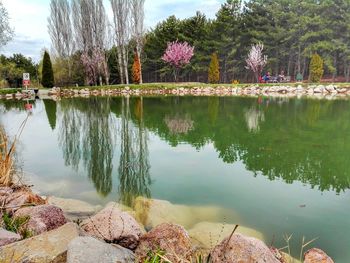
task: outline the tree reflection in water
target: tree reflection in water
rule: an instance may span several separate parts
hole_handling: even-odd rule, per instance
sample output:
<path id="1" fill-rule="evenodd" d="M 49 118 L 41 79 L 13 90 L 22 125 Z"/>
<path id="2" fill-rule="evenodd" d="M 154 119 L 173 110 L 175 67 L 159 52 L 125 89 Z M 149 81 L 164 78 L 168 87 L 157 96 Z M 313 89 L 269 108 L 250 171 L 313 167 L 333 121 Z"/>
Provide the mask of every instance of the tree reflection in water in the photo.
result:
<path id="1" fill-rule="evenodd" d="M 148 133 L 145 127 L 143 117 L 143 97 L 137 99 L 135 107 L 136 125 L 132 122 L 130 108 L 130 97 L 122 98 L 121 125 L 121 151 L 119 167 L 118 171 L 120 183 L 119 190 L 120 201 L 127 206 L 133 206 L 134 199 L 138 196 L 150 197 L 151 193 L 149 188 L 151 181 L 149 170 L 150 170 L 148 146 Z"/>
<path id="2" fill-rule="evenodd" d="M 66 165 L 70 165 L 77 170 L 81 161 L 82 160 L 88 176 L 93 182 L 98 193 L 105 195 L 109 194 L 112 189 L 112 164 L 115 142 L 114 138 L 115 134 L 115 127 L 111 119 L 109 98 L 94 98 L 85 99 L 63 99 L 60 104 L 62 113 L 61 125 L 59 135 L 59 139 L 60 145 L 63 151 L 63 155 Z"/>

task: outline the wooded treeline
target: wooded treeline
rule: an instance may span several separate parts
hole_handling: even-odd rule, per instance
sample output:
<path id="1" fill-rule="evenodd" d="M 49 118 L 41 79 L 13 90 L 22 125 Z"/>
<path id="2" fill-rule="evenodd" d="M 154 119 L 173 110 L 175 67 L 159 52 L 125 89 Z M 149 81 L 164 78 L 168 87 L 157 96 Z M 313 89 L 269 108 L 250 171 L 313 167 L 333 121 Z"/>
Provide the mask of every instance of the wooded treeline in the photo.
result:
<path id="1" fill-rule="evenodd" d="M 220 74 L 220 83 L 231 83 L 234 79 L 243 82 L 254 81 L 254 76 L 246 67 L 245 59 L 252 44 L 264 43 L 264 52 L 268 57 L 268 63 L 264 70 L 276 75 L 283 71 L 294 79 L 297 73 L 301 73 L 304 79 L 308 80 L 310 58 L 316 51 L 324 61 L 325 77 L 336 81 L 350 81 L 350 50 L 348 42 L 350 38 L 350 0 L 344 0 L 297 0 L 293 1 L 285 0 L 227 0 L 218 11 L 214 19 L 209 19 L 199 11 L 192 17 L 181 20 L 171 16 L 146 32 L 143 28 L 143 1 L 135 1 L 111 0 L 111 6 L 105 7 L 113 10 L 113 21 L 109 22 L 101 0 L 73 0 L 71 4 L 64 0 L 54 0 L 50 2 L 65 3 L 73 10 L 70 16 L 72 28 L 67 43 L 77 43 L 70 48 L 66 47 L 67 53 L 58 54 L 53 63 L 57 85 L 88 84 L 111 83 L 109 84 L 128 83 L 132 75 L 132 68 L 135 52 L 141 57 L 142 77 L 143 82 L 154 82 L 173 81 L 171 70 L 161 59 L 168 42 L 175 41 L 186 41 L 196 49 L 190 64 L 183 68 L 179 80 L 184 81 L 208 82 L 208 71 L 211 55 L 215 52 L 219 58 Z M 87 12 L 89 5 L 93 3 L 91 11 Z M 95 20 L 103 16 L 103 20 Z M 91 33 L 84 33 L 84 29 Z M 49 21 L 54 19 L 50 16 Z M 54 46 L 58 43 L 53 41 Z"/>

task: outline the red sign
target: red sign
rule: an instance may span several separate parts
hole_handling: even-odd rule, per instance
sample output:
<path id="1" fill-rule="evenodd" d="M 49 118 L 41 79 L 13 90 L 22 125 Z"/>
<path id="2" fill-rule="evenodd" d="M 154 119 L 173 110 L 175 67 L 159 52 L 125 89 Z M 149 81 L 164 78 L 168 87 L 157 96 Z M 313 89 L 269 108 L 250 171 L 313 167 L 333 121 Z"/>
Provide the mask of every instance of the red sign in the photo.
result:
<path id="1" fill-rule="evenodd" d="M 29 86 L 30 84 L 30 80 L 23 80 L 23 86 Z"/>

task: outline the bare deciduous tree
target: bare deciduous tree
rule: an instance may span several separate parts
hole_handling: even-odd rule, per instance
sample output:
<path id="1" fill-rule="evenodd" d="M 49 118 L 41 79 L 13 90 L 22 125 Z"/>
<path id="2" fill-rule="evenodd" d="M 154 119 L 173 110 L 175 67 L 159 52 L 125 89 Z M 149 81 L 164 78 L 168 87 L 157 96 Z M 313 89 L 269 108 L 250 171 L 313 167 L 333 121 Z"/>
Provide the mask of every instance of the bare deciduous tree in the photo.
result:
<path id="1" fill-rule="evenodd" d="M 107 48 L 108 40 L 107 36 L 108 20 L 103 4 L 103 0 L 73 0 L 72 8 L 73 20 L 75 31 L 75 41 L 78 48 L 84 54 L 82 57 L 85 62 L 89 61 L 92 63 L 84 63 L 88 77 L 89 78 L 97 75 L 91 74 L 91 66 L 94 65 L 93 71 L 98 74 L 100 84 L 102 84 L 102 77 L 105 78 L 107 85 L 109 84 L 109 74 L 107 65 L 105 48 Z M 98 57 L 98 62 L 93 60 Z M 88 82 L 91 83 L 92 79 L 88 79 Z M 96 79 L 92 82 L 96 83 Z"/>
<path id="2" fill-rule="evenodd" d="M 53 49 L 57 59 L 63 59 L 67 61 L 69 81 L 71 80 L 71 71 L 72 66 L 71 57 L 74 51 L 74 43 L 72 26 L 71 19 L 71 9 L 68 0 L 51 0 L 50 7 L 50 17 L 48 17 L 48 29 L 52 44 Z"/>
<path id="3" fill-rule="evenodd" d="M 144 4 L 145 0 L 131 0 L 131 14 L 132 30 L 133 38 L 135 39 L 136 43 L 136 51 L 139 58 L 141 58 L 141 54 L 143 46 L 144 25 Z M 140 63 L 141 71 L 140 78 L 140 82 L 142 85 L 142 64 Z"/>
<path id="4" fill-rule="evenodd" d="M 5 45 L 12 39 L 13 35 L 13 31 L 9 24 L 9 20 L 8 13 L 6 9 L 3 5 L 1 0 L 0 1 L 0 48 Z"/>
<path id="5" fill-rule="evenodd" d="M 73 54 L 74 49 L 74 45 L 72 27 L 70 13 L 71 15 L 71 9 L 68 0 L 51 0 L 50 7 L 50 16 L 48 19 L 48 29 L 51 39 L 52 45 L 56 53 L 60 57 L 66 58 Z"/>
<path id="6" fill-rule="evenodd" d="M 112 8 L 113 14 L 114 30 L 117 49 L 118 62 L 121 81 L 123 83 L 129 84 L 128 69 L 128 52 L 127 47 L 130 36 L 130 1 L 126 0 L 110 0 Z"/>

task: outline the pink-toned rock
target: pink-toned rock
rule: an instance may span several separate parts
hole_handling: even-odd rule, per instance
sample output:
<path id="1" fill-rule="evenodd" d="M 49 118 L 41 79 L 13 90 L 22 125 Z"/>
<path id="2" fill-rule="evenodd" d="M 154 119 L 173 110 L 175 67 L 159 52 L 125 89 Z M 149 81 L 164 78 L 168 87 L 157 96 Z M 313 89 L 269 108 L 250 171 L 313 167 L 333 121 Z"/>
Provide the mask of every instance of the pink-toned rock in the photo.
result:
<path id="1" fill-rule="evenodd" d="M 190 238 L 188 234 L 184 228 L 178 225 L 166 223 L 157 226 L 147 233 L 140 238 L 140 243 L 135 252 L 137 260 L 137 262 L 144 262 L 147 258 L 150 251 L 156 252 L 159 251 L 165 252 L 164 256 L 172 262 L 185 262 L 186 260 L 190 260 L 192 252 Z"/>
<path id="2" fill-rule="evenodd" d="M 219 244 L 215 247 L 211 253 L 211 258 L 213 263 L 276 263 L 281 263 L 275 257 L 268 247 L 261 241 L 255 238 L 250 237 L 246 237 L 240 234 L 233 234 L 231 238 L 226 238 Z"/>
<path id="3" fill-rule="evenodd" d="M 63 225 L 67 222 L 66 218 L 64 216 L 62 209 L 52 205 L 41 205 L 37 206 L 29 207 L 22 208 L 16 211 L 13 218 L 23 217 L 28 216 L 29 218 L 28 222 L 24 225 L 22 227 L 32 231 L 33 235 L 37 235 L 47 231 L 55 229 Z"/>
<path id="4" fill-rule="evenodd" d="M 3 246 L 17 241 L 21 240 L 21 236 L 20 235 L 13 232 L 8 231 L 2 228 L 0 228 L 0 246 Z"/>
<path id="5" fill-rule="evenodd" d="M 313 248 L 309 250 L 304 254 L 304 263 L 334 263 L 334 262 L 325 252 L 320 249 L 314 248 Z"/>
<path id="6" fill-rule="evenodd" d="M 30 189 L 25 187 L 14 189 L 13 189 L 9 187 L 0 187 L 0 203 L 1 203 L 3 207 L 5 207 L 7 212 L 9 213 L 13 213 L 20 208 L 27 205 L 38 205 L 45 204 L 45 200 L 39 196 L 33 193 Z"/>
<path id="7" fill-rule="evenodd" d="M 135 219 L 126 212 L 121 211 L 116 203 L 110 203 L 109 205 L 92 217 L 83 221 L 81 227 L 85 231 L 90 235 L 109 242 L 115 243 L 127 248 L 131 249 L 135 249 L 138 245 L 140 236 L 143 234 L 144 230 L 140 226 Z"/>

